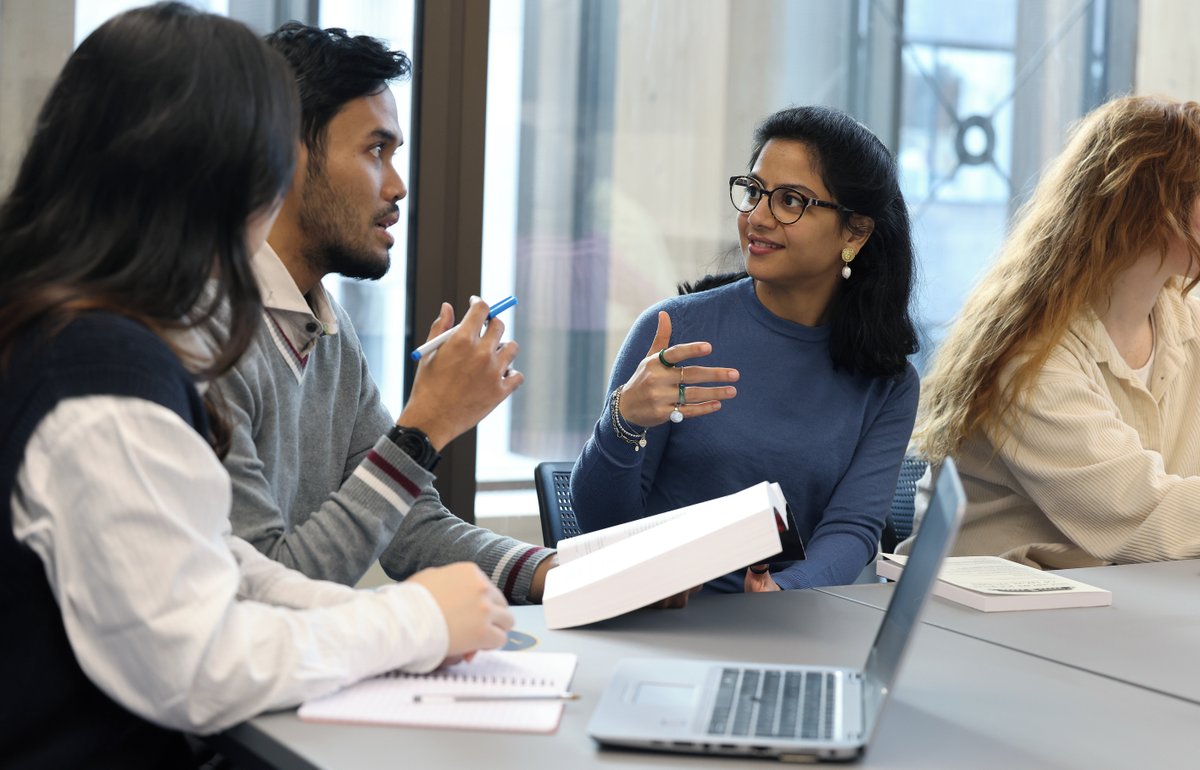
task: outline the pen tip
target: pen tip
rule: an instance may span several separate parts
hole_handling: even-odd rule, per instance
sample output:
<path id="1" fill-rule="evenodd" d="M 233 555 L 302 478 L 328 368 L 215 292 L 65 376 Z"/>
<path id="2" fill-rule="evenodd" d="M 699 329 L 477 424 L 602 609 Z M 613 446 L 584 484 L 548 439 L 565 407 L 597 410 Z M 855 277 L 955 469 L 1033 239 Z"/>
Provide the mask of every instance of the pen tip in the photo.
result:
<path id="1" fill-rule="evenodd" d="M 422 358 L 420 351 L 414 350 L 411 354 L 411 358 L 414 362 L 418 362 Z"/>

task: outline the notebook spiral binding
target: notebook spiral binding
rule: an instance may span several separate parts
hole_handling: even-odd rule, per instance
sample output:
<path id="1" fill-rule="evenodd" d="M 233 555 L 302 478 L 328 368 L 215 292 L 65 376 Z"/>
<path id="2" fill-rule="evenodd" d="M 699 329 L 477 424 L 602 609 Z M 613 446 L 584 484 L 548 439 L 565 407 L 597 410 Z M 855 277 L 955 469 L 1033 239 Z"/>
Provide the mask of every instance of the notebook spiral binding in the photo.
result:
<path id="1" fill-rule="evenodd" d="M 465 684 L 481 684 L 511 686 L 538 687 L 549 687 L 554 685 L 554 680 L 543 677 L 525 677 L 517 676 L 468 674 L 440 671 L 436 671 L 425 674 L 417 674 L 397 670 L 393 670 L 380 675 L 380 678 L 417 680 L 433 682 L 451 682 Z"/>

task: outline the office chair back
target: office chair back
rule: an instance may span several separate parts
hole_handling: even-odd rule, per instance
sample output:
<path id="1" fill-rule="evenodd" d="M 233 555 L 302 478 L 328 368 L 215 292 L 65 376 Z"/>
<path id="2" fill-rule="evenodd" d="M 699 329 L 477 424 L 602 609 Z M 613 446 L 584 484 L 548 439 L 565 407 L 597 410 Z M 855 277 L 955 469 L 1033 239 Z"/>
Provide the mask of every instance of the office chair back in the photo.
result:
<path id="1" fill-rule="evenodd" d="M 538 499 L 540 519 L 544 544 L 553 549 L 561 539 L 582 534 L 572 507 L 569 484 L 573 462 L 542 462 L 535 469 L 535 487 Z M 897 544 L 912 534 L 917 483 L 928 467 L 928 463 L 919 457 L 907 456 L 903 460 L 889 514 L 881 540 L 882 551 L 893 552 Z"/>
<path id="2" fill-rule="evenodd" d="M 559 540 L 582 534 L 573 510 L 569 486 L 570 476 L 574 462 L 543 462 L 536 467 L 534 473 L 544 545 L 551 548 L 556 547 Z"/>
<path id="3" fill-rule="evenodd" d="M 897 544 L 912 535 L 914 520 L 916 486 L 928 467 L 928 462 L 919 457 L 906 455 L 902 464 L 888 518 L 881 540 L 881 547 L 886 552 L 893 552 Z"/>

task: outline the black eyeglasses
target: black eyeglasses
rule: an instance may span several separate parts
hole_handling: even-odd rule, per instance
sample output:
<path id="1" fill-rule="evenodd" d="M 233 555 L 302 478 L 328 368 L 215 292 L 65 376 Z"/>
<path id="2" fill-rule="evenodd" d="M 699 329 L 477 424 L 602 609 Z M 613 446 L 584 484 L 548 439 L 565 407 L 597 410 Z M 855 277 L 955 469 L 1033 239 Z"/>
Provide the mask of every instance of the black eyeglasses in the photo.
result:
<path id="1" fill-rule="evenodd" d="M 769 210 L 779 223 L 785 225 L 791 224 L 799 220 L 811 205 L 835 210 L 848 215 L 856 212 L 837 203 L 809 197 L 792 188 L 782 186 L 768 191 L 758 180 L 748 176 L 735 176 L 730 178 L 730 199 L 737 210 L 743 213 L 751 213 L 763 198 L 767 197 Z"/>

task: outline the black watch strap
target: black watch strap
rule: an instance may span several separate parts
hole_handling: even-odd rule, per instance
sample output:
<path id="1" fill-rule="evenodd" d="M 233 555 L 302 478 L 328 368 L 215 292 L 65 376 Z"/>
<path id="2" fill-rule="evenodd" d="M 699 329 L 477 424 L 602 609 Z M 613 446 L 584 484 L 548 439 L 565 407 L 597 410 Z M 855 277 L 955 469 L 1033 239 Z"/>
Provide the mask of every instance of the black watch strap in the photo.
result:
<path id="1" fill-rule="evenodd" d="M 442 456 L 436 451 L 427 435 L 421 429 L 396 425 L 388 431 L 387 436 L 396 446 L 407 454 L 419 465 L 428 471 L 433 471 Z"/>

